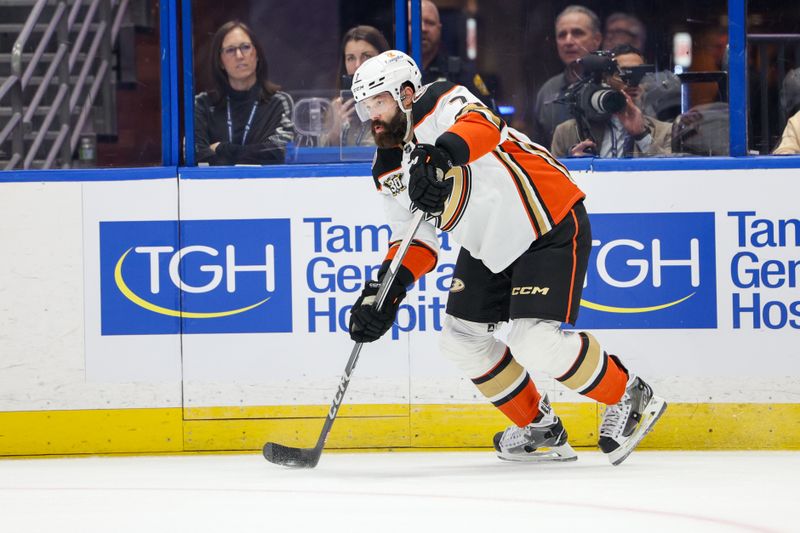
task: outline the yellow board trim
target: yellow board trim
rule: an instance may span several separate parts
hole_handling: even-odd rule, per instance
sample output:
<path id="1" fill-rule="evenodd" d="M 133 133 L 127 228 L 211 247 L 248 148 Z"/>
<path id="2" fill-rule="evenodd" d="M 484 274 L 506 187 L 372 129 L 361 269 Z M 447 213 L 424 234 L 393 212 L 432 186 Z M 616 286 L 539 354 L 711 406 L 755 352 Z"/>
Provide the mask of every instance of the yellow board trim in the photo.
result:
<path id="1" fill-rule="evenodd" d="M 58 455 L 96 453 L 146 453 L 183 451 L 183 420 L 181 408 L 139 409 L 0 412 L 0 455 Z"/>
<path id="2" fill-rule="evenodd" d="M 184 419 L 189 420 L 244 419 L 251 419 L 262 418 L 266 419 L 321 418 L 326 417 L 331 405 L 295 405 L 293 406 L 237 406 L 215 407 L 193 407 L 184 409 Z M 408 417 L 410 408 L 408 404 L 350 404 L 344 403 L 339 410 L 337 420 L 349 417 Z"/>
<path id="3" fill-rule="evenodd" d="M 257 451 L 268 440 L 296 446 L 314 446 L 328 406 L 273 406 L 237 407 L 228 406 L 184 410 L 180 408 L 8 412 L 0 412 L 0 456 L 233 451 Z M 351 405 L 338 417 L 327 443 L 327 448 L 373 450 L 490 449 L 493 434 L 509 423 L 498 410 L 487 404 L 392 405 Z M 655 429 L 639 446 L 644 449 L 681 450 L 800 450 L 800 404 L 672 403 Z M 591 402 L 553 404 L 569 433 L 569 440 L 575 447 L 595 447 L 602 408 Z M 196 418 L 184 418 L 190 412 Z"/>

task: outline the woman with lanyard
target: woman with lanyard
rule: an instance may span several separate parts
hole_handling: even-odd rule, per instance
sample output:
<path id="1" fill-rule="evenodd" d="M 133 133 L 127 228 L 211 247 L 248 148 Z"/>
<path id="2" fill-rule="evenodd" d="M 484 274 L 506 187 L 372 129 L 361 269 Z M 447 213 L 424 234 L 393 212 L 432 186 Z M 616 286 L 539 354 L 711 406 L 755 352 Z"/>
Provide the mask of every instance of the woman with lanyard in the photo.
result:
<path id="1" fill-rule="evenodd" d="M 287 94 L 279 91 L 277 86 L 268 80 L 268 68 L 263 49 L 247 26 L 240 21 L 230 21 L 219 28 L 213 37 L 210 58 L 215 91 L 201 93 L 195 97 L 195 151 L 197 162 L 213 165 L 257 164 L 274 164 L 285 162 L 285 145 L 293 139 L 292 100 Z"/>

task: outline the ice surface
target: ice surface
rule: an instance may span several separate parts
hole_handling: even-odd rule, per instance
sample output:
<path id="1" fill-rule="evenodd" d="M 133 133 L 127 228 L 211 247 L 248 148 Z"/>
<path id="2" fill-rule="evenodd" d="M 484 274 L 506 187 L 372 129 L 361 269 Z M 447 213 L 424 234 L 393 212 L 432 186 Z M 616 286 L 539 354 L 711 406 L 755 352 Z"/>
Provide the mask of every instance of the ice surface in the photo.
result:
<path id="1" fill-rule="evenodd" d="M 387 453 L 324 453 L 316 470 L 291 470 L 268 463 L 259 455 L 194 455 L 0 460 L 0 532 L 26 532 L 283 532 L 511 532 L 549 533 L 579 531 L 645 532 L 800 531 L 797 479 L 800 468 L 800 452 L 635 452 L 622 466 L 612 467 L 600 453 L 578 450 L 578 462 L 542 465 L 499 462 L 491 452 Z"/>

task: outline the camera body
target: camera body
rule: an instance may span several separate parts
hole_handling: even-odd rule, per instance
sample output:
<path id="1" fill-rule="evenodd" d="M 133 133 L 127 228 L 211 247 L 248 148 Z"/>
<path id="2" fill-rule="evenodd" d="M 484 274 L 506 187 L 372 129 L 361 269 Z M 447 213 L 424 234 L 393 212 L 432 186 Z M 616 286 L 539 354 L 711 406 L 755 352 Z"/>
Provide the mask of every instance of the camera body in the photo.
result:
<path id="1" fill-rule="evenodd" d="M 631 87 L 638 86 L 646 73 L 656 71 L 652 65 L 640 65 L 632 67 L 622 68 L 618 65 L 612 52 L 608 51 L 596 51 L 581 58 L 572 65 L 574 73 L 578 80 L 565 89 L 564 93 L 553 102 L 566 105 L 577 124 L 580 140 L 590 140 L 597 145 L 597 140 L 593 138 L 590 123 L 607 122 L 613 114 L 622 111 L 627 105 L 627 97 L 623 92 L 612 88 L 604 79 L 608 76 L 615 76 Z M 596 153 L 594 148 L 589 147 L 584 150 L 588 155 Z"/>
<path id="2" fill-rule="evenodd" d="M 576 120 L 586 119 L 593 122 L 607 120 L 614 113 L 621 111 L 626 105 L 625 95 L 620 91 L 614 90 L 604 82 L 604 76 L 617 74 L 627 83 L 631 83 L 630 79 L 632 75 L 629 68 L 626 73 L 616 65 L 612 53 L 605 51 L 598 51 L 581 58 L 576 62 L 575 71 L 579 80 L 570 85 L 560 99 L 560 103 L 568 105 L 571 113 Z"/>

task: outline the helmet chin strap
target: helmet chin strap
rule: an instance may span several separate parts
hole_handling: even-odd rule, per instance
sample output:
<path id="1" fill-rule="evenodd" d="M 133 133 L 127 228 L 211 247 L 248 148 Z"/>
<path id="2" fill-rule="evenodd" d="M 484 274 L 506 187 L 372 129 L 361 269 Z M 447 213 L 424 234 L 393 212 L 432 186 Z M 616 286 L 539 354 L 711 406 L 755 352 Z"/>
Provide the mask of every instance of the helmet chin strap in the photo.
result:
<path id="1" fill-rule="evenodd" d="M 411 110 L 405 111 L 404 112 L 406 119 L 406 132 L 403 141 L 404 144 L 410 143 L 413 138 L 413 123 Z"/>
<path id="2" fill-rule="evenodd" d="M 413 138 L 413 121 L 412 112 L 413 108 L 406 109 L 401 103 L 400 109 L 404 112 L 406 119 L 406 132 L 403 141 L 404 144 L 408 144 Z M 408 97 L 407 95 L 403 95 L 402 102 L 404 102 Z"/>

